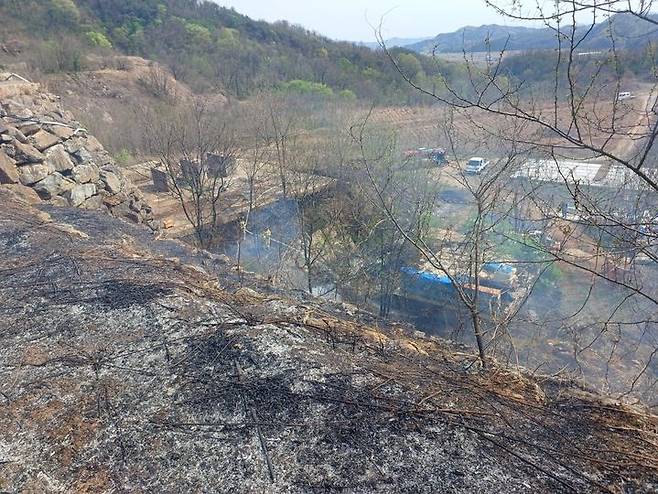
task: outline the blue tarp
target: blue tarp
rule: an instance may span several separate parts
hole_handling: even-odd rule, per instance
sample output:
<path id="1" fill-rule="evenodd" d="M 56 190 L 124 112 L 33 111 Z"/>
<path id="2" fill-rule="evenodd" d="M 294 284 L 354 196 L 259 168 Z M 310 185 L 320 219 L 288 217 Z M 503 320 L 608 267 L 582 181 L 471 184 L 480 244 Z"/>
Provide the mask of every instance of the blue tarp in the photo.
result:
<path id="1" fill-rule="evenodd" d="M 404 267 L 400 269 L 403 273 L 411 275 L 417 277 L 418 279 L 432 283 L 439 283 L 443 285 L 451 286 L 452 282 L 449 277 L 415 269 L 410 267 Z"/>

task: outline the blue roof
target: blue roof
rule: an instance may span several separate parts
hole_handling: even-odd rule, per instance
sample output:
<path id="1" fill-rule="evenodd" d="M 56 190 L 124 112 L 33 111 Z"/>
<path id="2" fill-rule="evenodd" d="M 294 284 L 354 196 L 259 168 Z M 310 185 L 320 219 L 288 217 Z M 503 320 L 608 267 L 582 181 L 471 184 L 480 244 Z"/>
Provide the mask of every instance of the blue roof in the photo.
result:
<path id="1" fill-rule="evenodd" d="M 452 282 L 449 277 L 415 269 L 410 267 L 402 267 L 401 270 L 403 272 L 417 277 L 423 280 L 435 283 L 439 283 L 447 285 L 452 285 Z"/>

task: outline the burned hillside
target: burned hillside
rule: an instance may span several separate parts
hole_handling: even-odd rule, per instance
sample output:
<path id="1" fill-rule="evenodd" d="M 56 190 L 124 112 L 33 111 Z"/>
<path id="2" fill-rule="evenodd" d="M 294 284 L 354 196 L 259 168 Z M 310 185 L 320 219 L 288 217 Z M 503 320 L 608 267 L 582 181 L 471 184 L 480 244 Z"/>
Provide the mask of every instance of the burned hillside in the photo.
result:
<path id="1" fill-rule="evenodd" d="M 495 368 L 485 373 L 477 370 L 469 353 L 401 327 L 381 328 L 363 323 L 370 317 L 344 305 L 323 305 L 269 290 L 263 280 L 245 278 L 246 289 L 224 259 L 196 252 L 178 242 L 154 240 L 150 231 L 99 212 L 45 205 L 32 206 L 3 190 L 0 214 L 0 313 L 2 372 L 0 395 L 0 489 L 11 492 L 521 492 L 654 492 L 658 486 L 658 423 L 654 416 L 604 400 L 570 384 Z"/>

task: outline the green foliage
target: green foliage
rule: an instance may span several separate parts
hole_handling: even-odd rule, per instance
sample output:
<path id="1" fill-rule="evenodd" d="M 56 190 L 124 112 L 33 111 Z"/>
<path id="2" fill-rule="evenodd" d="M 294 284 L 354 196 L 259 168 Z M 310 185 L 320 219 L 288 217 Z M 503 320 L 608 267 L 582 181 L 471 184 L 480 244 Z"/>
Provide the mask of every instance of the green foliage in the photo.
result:
<path id="1" fill-rule="evenodd" d="M 356 101 L 357 97 L 355 93 L 348 89 L 346 89 L 339 92 L 338 95 L 339 98 L 344 101 Z"/>
<path id="2" fill-rule="evenodd" d="M 328 98 L 334 95 L 332 88 L 324 84 L 303 80 L 293 80 L 286 83 L 282 84 L 282 89 L 287 92 L 305 95 L 313 95 Z"/>
<path id="3" fill-rule="evenodd" d="M 218 38 L 220 42 L 224 43 L 231 44 L 235 43 L 239 41 L 240 34 L 239 30 L 233 28 L 223 27 L 219 30 Z"/>
<path id="4" fill-rule="evenodd" d="M 55 22 L 69 25 L 77 23 L 80 19 L 80 13 L 75 3 L 71 0 L 50 0 L 50 15 L 54 23 Z"/>
<path id="5" fill-rule="evenodd" d="M 201 45 L 208 44 L 212 42 L 212 35 L 209 29 L 199 24 L 192 22 L 186 22 L 185 27 L 186 31 L 191 40 L 190 42 L 194 44 Z"/>
<path id="6" fill-rule="evenodd" d="M 106 36 L 102 33 L 94 31 L 90 31 L 85 34 L 90 44 L 102 48 L 108 49 L 112 48 L 112 44 Z"/>
<path id="7" fill-rule="evenodd" d="M 411 78 L 415 78 L 422 70 L 422 66 L 420 62 L 416 56 L 410 53 L 402 53 L 398 56 L 397 61 L 398 65 L 402 73 L 406 76 Z"/>
<path id="8" fill-rule="evenodd" d="M 123 165 L 129 164 L 134 161 L 134 158 L 132 154 L 128 150 L 124 148 L 125 149 L 122 149 L 114 156 L 115 160 L 118 164 Z"/>
<path id="9" fill-rule="evenodd" d="M 354 71 L 354 66 L 350 60 L 344 57 L 343 57 L 338 60 L 338 64 L 342 71 L 348 73 L 350 73 Z"/>

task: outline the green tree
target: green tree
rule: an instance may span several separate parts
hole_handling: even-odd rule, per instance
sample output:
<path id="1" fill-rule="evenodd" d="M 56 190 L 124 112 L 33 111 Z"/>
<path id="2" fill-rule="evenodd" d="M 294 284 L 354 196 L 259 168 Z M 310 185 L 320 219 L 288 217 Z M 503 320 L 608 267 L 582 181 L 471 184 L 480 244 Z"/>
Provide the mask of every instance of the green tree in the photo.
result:
<path id="1" fill-rule="evenodd" d="M 71 0 L 50 0 L 50 7 L 49 12 L 52 23 L 60 23 L 68 25 L 73 25 L 78 23 L 80 19 L 80 13 L 75 3 Z"/>
<path id="2" fill-rule="evenodd" d="M 303 80 L 293 80 L 283 84 L 283 89 L 288 92 L 296 93 L 306 95 L 314 95 L 324 97 L 331 97 L 334 95 L 332 88 L 324 84 Z"/>
<path id="3" fill-rule="evenodd" d="M 409 78 L 414 79 L 422 70 L 422 66 L 419 60 L 413 54 L 409 53 L 401 53 L 398 57 L 397 62 L 400 69 L 403 74 Z"/>
<path id="4" fill-rule="evenodd" d="M 347 102 L 351 102 L 356 101 L 357 98 L 355 93 L 348 89 L 344 89 L 346 90 L 343 90 L 338 93 L 338 97 L 342 100 Z"/>
<path id="5" fill-rule="evenodd" d="M 112 44 L 108 38 L 102 33 L 95 31 L 90 31 L 85 34 L 90 44 L 102 48 L 108 48 L 106 49 L 112 48 Z"/>
<path id="6" fill-rule="evenodd" d="M 212 34 L 210 30 L 206 27 L 196 23 L 191 23 L 189 22 L 185 24 L 185 28 L 190 40 L 193 45 L 206 45 L 212 43 Z"/>

